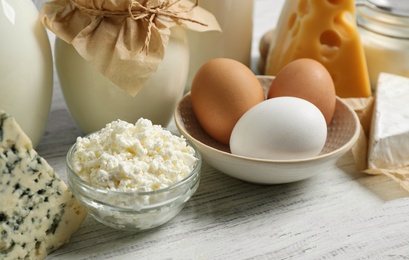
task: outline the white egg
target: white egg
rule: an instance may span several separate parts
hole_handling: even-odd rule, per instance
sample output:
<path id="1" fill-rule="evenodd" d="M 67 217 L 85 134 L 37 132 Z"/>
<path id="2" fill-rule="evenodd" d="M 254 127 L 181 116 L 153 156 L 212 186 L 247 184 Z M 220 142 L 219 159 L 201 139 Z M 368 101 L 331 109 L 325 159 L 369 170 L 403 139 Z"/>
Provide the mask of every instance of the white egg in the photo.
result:
<path id="1" fill-rule="evenodd" d="M 232 153 L 238 155 L 255 158 L 278 160 L 284 160 L 303 159 L 316 156 L 320 153 L 325 144 L 327 136 L 327 125 L 324 117 L 320 110 L 310 102 L 303 99 L 292 97 L 278 97 L 266 100 L 253 107 L 244 114 L 235 125 L 232 132 L 230 140 L 230 148 Z"/>

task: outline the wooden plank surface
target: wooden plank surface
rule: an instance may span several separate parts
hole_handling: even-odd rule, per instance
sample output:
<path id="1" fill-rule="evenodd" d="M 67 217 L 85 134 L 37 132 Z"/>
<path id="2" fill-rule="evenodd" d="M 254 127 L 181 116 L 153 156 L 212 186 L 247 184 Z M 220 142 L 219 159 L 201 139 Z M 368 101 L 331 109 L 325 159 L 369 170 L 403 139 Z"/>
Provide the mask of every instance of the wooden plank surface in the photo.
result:
<path id="1" fill-rule="evenodd" d="M 70 243 L 51 254 L 47 259 L 409 259 L 409 194 L 385 176 L 371 176 L 356 172 L 352 153 L 347 153 L 333 168 L 310 179 L 292 184 L 263 186 L 246 183 L 229 177 L 213 169 L 204 162 L 201 183 L 199 189 L 180 214 L 168 223 L 156 229 L 140 233 L 128 233 L 108 228 L 88 217 L 80 229 L 72 238 Z M 65 179 L 65 154 L 80 133 L 68 111 L 59 87 L 58 77 L 55 76 L 54 90 L 52 107 L 45 134 L 37 149 L 40 155 L 46 158 L 53 168 Z M 255 12 L 253 48 L 253 67 L 258 58 L 257 44 L 263 33 L 275 25 L 283 0 L 255 0 L 256 5 Z M 40 7 L 43 1 L 36 0 L 36 5 Z"/>

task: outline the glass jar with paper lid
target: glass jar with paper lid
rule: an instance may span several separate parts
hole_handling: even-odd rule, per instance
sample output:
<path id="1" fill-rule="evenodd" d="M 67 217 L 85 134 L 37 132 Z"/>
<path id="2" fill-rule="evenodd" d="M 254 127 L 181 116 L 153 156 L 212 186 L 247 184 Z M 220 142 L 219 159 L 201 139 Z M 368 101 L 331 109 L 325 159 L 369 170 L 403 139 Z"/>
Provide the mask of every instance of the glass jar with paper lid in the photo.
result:
<path id="1" fill-rule="evenodd" d="M 409 77 L 409 2 L 406 0 L 364 0 L 356 2 L 357 8 L 357 22 L 365 52 L 372 89 L 376 87 L 378 77 L 381 72 L 385 72 Z"/>
<path id="2" fill-rule="evenodd" d="M 55 58 L 57 70 L 65 100 L 70 111 L 79 128 L 85 133 L 90 133 L 100 129 L 110 122 L 119 119 L 134 123 L 141 117 L 149 119 L 155 124 L 167 126 L 173 115 L 173 111 L 182 95 L 187 77 L 189 62 L 189 48 L 187 43 L 185 29 L 201 31 L 220 29 L 215 17 L 204 9 L 187 0 L 168 0 L 154 1 L 134 0 L 130 1 L 108 0 L 91 1 L 81 0 L 60 0 L 46 3 L 41 10 L 41 17 L 44 24 L 58 36 L 55 45 Z"/>

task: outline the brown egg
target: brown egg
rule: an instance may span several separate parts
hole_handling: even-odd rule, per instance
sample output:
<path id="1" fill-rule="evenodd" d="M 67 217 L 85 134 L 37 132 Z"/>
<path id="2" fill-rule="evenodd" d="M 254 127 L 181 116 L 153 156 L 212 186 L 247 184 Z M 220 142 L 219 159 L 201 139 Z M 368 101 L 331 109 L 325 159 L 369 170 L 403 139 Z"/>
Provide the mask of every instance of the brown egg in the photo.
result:
<path id="1" fill-rule="evenodd" d="M 222 58 L 218 58 L 206 62 L 197 72 L 193 80 L 191 88 L 191 98 L 193 110 L 200 124 L 209 135 L 216 140 L 224 144 L 228 144 L 232 130 L 236 123 L 242 115 L 252 107 L 265 99 L 262 87 L 258 80 L 252 71 L 242 63 L 231 59 Z"/>
<path id="2" fill-rule="evenodd" d="M 291 96 L 304 99 L 312 103 L 320 109 L 329 125 L 335 111 L 336 99 L 335 87 L 331 76 L 326 68 L 322 64 L 315 60 L 311 59 L 303 58 L 294 61 L 290 63 L 281 70 L 271 84 L 267 97 L 271 98 L 283 96 Z"/>

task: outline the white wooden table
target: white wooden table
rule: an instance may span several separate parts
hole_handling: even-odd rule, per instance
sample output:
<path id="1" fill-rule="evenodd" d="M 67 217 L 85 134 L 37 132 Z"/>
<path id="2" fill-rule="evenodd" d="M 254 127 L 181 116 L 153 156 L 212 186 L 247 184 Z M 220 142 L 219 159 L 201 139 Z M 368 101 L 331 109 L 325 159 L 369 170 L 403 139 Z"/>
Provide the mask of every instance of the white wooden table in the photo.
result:
<path id="1" fill-rule="evenodd" d="M 349 153 L 338 161 L 337 166 L 310 179 L 292 184 L 265 186 L 251 184 L 231 178 L 213 169 L 204 162 L 201 183 L 197 192 L 178 216 L 166 224 L 156 229 L 140 233 L 126 233 L 109 228 L 88 217 L 78 232 L 74 235 L 69 243 L 50 255 L 47 259 L 409 259 L 409 193 L 403 190 L 394 182 L 383 176 L 369 176 L 356 171 L 353 156 Z M 61 93 L 57 76 L 55 76 L 53 102 L 45 134 L 37 149 L 40 155 L 44 157 L 65 181 L 65 154 L 80 133 L 68 111 Z M 274 25 L 284 0 L 256 0 L 253 55 L 253 63 L 258 60 L 257 44 L 262 34 Z M 34 0 L 39 7 L 42 0 Z"/>

